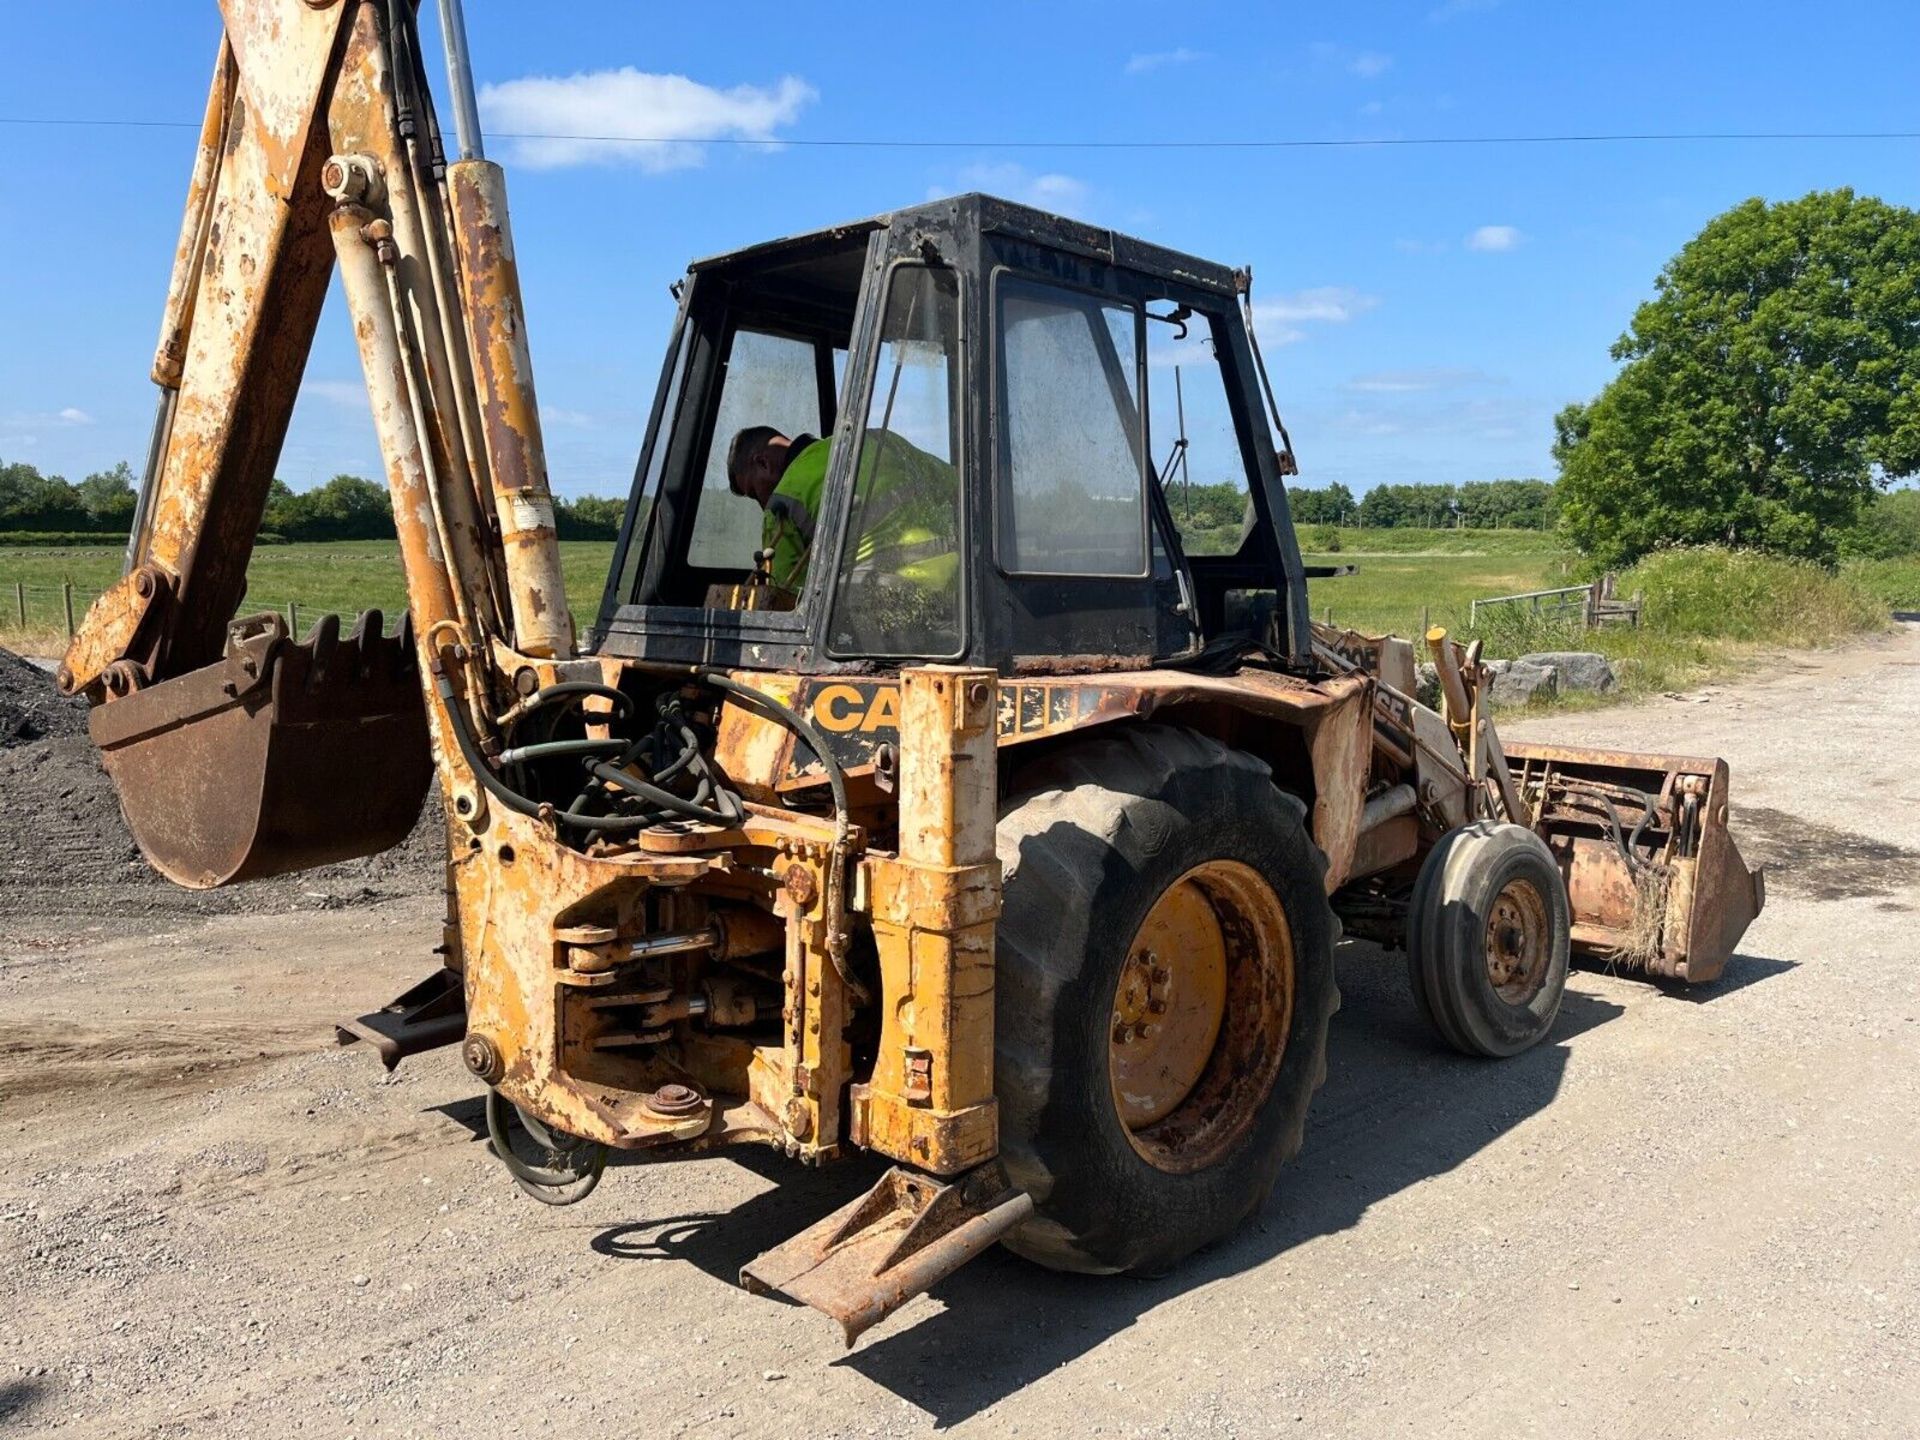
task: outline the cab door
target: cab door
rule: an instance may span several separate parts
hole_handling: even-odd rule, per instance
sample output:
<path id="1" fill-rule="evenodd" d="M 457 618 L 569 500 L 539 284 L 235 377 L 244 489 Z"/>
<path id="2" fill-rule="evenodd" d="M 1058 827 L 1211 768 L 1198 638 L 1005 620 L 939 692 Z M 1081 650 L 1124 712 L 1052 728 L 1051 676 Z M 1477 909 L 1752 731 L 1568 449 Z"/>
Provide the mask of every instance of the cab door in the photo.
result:
<path id="1" fill-rule="evenodd" d="M 1000 583 L 993 590 L 997 614 L 988 618 L 1014 663 L 1049 661 L 1117 666 L 1146 664 L 1197 649 L 1198 636 L 1179 557 L 1147 451 L 1143 398 L 1146 386 L 1143 306 L 1115 283 L 1114 271 L 1048 252 L 1043 268 L 1016 243 L 995 241 L 1002 263 L 993 269 L 989 312 L 993 354 L 991 442 L 992 556 Z"/>

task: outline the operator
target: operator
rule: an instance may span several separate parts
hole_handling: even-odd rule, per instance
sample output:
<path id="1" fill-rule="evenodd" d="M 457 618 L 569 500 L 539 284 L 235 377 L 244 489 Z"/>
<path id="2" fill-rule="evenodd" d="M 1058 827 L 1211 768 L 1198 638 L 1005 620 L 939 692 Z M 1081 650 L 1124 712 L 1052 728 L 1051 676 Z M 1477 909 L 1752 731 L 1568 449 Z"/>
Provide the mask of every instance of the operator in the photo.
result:
<path id="1" fill-rule="evenodd" d="M 848 568 L 893 577 L 927 591 L 945 590 L 957 575 L 955 535 L 958 476 L 952 466 L 887 430 L 867 433 L 862 446 L 863 472 L 856 486 L 856 541 Z M 789 437 L 768 425 L 744 427 L 732 439 L 727 454 L 728 483 L 732 493 L 754 499 L 764 510 L 761 550 L 771 552 L 770 581 L 777 592 L 797 593 L 806 579 L 813 539 L 820 516 L 832 441 L 805 434 Z"/>

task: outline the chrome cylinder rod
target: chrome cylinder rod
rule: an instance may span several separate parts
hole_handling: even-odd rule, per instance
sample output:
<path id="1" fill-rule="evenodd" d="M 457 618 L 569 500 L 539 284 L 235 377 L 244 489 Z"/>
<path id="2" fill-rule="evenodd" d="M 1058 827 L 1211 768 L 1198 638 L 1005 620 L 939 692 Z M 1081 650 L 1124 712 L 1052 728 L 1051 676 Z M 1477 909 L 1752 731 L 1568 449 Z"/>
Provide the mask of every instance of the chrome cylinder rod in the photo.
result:
<path id="1" fill-rule="evenodd" d="M 484 145 L 470 60 L 462 0 L 439 0 L 439 10 L 454 110 L 456 137 L 460 160 L 484 160 Z"/>

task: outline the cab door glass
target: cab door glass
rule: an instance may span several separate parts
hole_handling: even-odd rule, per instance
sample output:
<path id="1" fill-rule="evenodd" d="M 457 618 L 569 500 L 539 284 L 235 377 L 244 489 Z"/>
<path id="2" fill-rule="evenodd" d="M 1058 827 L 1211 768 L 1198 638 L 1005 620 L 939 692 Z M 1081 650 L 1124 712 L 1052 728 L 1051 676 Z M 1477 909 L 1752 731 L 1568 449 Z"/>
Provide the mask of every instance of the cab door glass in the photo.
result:
<path id="1" fill-rule="evenodd" d="M 747 571 L 762 541 L 762 509 L 752 498 L 732 494 L 729 487 L 725 461 L 732 437 L 744 427 L 767 424 L 788 437 L 818 436 L 822 428 L 819 379 L 814 342 L 742 327 L 732 337 L 688 551 L 688 561 L 697 568 Z"/>
<path id="2" fill-rule="evenodd" d="M 1148 574 L 1142 428 L 1138 393 L 1139 313 L 1127 305 L 1051 285 L 1003 279 L 998 288 L 1001 400 L 997 555 L 1009 574 L 1139 578 Z"/>
<path id="3" fill-rule="evenodd" d="M 1245 462 L 1208 318 L 1196 312 L 1177 324 L 1152 318 L 1173 311 L 1169 302 L 1149 304 L 1147 334 L 1150 452 L 1185 554 L 1192 556 L 1229 555 L 1239 551 L 1253 514 Z"/>
<path id="4" fill-rule="evenodd" d="M 848 656 L 948 658 L 960 652 L 962 591 L 958 377 L 958 280 L 954 271 L 905 264 L 894 270 L 882 319 L 879 350 L 856 463 L 829 631 L 832 652 Z"/>

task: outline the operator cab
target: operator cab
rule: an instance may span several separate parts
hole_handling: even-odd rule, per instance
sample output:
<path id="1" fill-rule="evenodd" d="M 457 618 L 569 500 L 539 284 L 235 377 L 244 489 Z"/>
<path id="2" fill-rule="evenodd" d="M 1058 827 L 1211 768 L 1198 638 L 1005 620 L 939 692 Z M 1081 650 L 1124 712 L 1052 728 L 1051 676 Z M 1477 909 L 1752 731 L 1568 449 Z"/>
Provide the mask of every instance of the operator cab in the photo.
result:
<path id="1" fill-rule="evenodd" d="M 1242 636 L 1303 664 L 1308 654 L 1305 582 L 1231 270 L 988 196 L 969 195 L 697 262 L 677 289 L 681 304 L 592 646 L 626 659 L 819 673 L 890 669 L 909 661 L 969 662 L 1009 673 L 1135 668 L 1190 659 Z M 763 533 L 760 503 L 729 488 L 726 453 L 735 433 L 751 425 L 832 441 L 802 582 L 794 593 L 769 589 L 755 574 Z"/>

